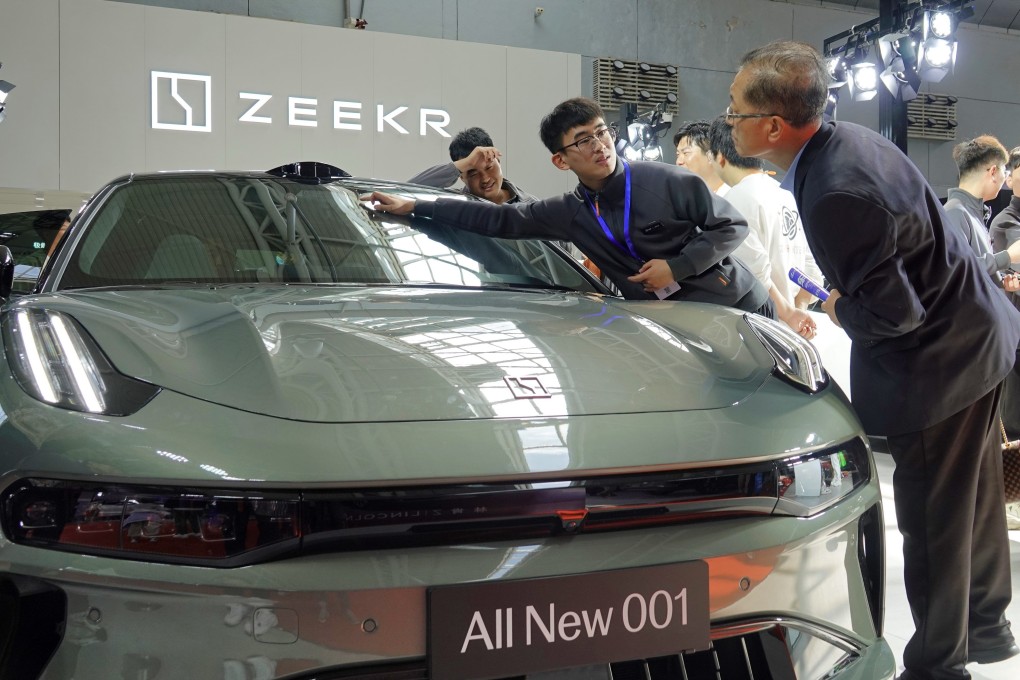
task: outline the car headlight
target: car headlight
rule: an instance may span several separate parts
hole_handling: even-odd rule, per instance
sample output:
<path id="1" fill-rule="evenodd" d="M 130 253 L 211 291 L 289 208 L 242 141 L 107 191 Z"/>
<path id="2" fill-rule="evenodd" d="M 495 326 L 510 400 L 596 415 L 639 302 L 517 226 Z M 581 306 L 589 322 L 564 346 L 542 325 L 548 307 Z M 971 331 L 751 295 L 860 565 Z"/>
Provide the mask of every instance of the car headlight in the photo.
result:
<path id="1" fill-rule="evenodd" d="M 776 374 L 789 382 L 810 392 L 817 392 L 828 383 L 828 377 L 822 366 L 822 360 L 816 348 L 785 325 L 757 314 L 745 314 L 744 319 L 774 359 Z"/>
<path id="2" fill-rule="evenodd" d="M 813 515 L 836 503 L 870 481 L 872 473 L 867 445 L 860 439 L 854 439 L 841 446 L 785 459 L 778 463 L 778 500 L 775 513 L 804 517 Z"/>
<path id="3" fill-rule="evenodd" d="M 13 375 L 23 390 L 39 401 L 70 410 L 107 415 L 128 415 L 136 411 L 160 391 L 158 387 L 122 375 L 113 367 L 88 333 L 70 315 L 49 310 L 16 308 L 3 317 L 2 330 L 6 356 Z"/>

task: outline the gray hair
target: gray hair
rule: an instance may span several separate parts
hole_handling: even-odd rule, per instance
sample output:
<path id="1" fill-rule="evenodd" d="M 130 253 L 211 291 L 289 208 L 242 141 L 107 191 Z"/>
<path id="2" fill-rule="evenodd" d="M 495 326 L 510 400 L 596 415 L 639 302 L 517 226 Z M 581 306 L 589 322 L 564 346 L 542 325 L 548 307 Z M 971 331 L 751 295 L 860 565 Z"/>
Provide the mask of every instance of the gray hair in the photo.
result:
<path id="1" fill-rule="evenodd" d="M 746 53 L 741 61 L 741 70 L 746 72 L 749 77 L 743 98 L 753 107 L 779 115 L 795 127 L 801 127 L 821 119 L 825 108 L 830 78 L 823 58 L 817 50 L 806 43 L 791 41 L 775 41 Z"/>

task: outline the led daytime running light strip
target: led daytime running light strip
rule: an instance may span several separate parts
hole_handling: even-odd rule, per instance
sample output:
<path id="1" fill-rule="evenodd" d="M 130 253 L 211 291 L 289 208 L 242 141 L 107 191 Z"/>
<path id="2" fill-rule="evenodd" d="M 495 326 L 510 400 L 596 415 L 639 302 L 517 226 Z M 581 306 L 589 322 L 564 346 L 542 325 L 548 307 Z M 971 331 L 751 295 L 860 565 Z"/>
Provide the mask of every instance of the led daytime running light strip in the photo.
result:
<path id="1" fill-rule="evenodd" d="M 75 327 L 67 322 L 61 313 L 20 309 L 13 312 L 18 332 L 14 336 L 18 357 L 27 363 L 28 372 L 40 399 L 51 404 L 58 404 L 66 398 L 86 411 L 100 414 L 107 408 L 104 398 L 105 386 L 99 370 Z"/>

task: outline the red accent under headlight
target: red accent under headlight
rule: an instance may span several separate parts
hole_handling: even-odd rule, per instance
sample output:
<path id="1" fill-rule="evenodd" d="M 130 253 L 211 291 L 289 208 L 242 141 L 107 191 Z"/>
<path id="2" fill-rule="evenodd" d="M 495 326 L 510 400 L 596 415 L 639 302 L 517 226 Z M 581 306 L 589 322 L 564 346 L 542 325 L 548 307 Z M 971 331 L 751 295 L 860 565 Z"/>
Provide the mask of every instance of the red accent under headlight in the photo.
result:
<path id="1" fill-rule="evenodd" d="M 129 556 L 123 553 L 140 553 L 185 559 L 224 559 L 249 551 L 300 538 L 299 499 L 274 494 L 250 495 L 186 492 L 176 489 L 87 485 L 50 480 L 26 479 L 5 497 L 4 517 L 15 542 L 68 549 L 77 547 L 93 553 Z"/>

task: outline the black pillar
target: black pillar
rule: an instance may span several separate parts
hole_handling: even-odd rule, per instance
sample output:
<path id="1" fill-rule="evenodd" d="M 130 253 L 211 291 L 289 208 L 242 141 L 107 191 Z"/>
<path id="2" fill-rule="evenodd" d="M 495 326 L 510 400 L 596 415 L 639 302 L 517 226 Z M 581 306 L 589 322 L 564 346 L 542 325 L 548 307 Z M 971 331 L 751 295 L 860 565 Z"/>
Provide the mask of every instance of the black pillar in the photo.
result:
<path id="1" fill-rule="evenodd" d="M 907 154 L 907 105 L 901 99 L 890 93 L 887 88 L 879 84 L 879 132 L 893 143 L 903 152 Z M 894 29 L 896 16 L 905 0 L 880 0 L 880 32 L 885 33 Z M 883 68 L 879 58 L 879 69 Z"/>

